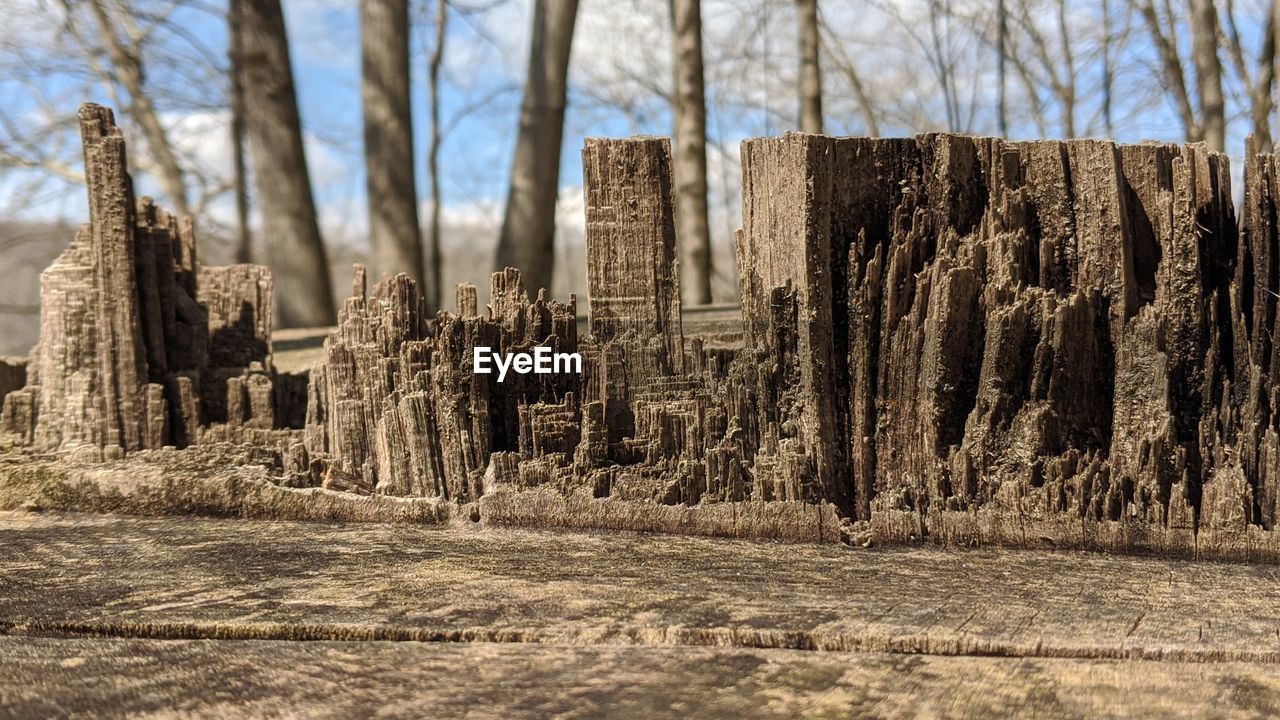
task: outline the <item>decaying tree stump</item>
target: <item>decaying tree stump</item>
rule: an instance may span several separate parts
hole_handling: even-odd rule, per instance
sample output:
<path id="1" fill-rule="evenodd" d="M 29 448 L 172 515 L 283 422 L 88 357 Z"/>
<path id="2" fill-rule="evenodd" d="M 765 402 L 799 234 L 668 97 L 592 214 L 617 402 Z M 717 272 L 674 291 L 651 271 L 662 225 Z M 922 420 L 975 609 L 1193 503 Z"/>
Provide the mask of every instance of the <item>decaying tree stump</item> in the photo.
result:
<path id="1" fill-rule="evenodd" d="M 528 293 L 517 269 L 493 274 L 487 309 L 471 285 L 457 288 L 457 311 L 428 316 L 418 286 L 407 276 L 385 277 L 369 292 L 362 266 L 317 365 L 305 377 L 277 373 L 271 359 L 271 274 L 261 267 L 207 268 L 196 263 L 193 227 L 132 196 L 121 137 L 107 110 L 87 105 L 82 114 L 92 221 L 42 278 L 42 332 L 21 386 L 3 404 L 3 427 L 27 445 L 68 454 L 101 448 L 113 456 L 154 447 L 228 441 L 274 447 L 284 484 L 368 494 L 427 497 L 484 509 L 511 522 L 670 529 L 686 521 L 653 508 L 683 505 L 703 530 L 726 523 L 730 534 L 830 538 L 832 516 L 868 522 L 879 538 L 1129 548 L 1280 558 L 1274 528 L 1280 508 L 1280 344 L 1277 159 L 1248 145 L 1241 222 L 1232 208 L 1228 159 L 1199 145 L 1116 145 L 1103 141 L 1015 142 L 950 135 L 875 140 L 795 134 L 743 143 L 743 226 L 736 243 L 744 332 L 740 347 L 711 347 L 682 328 L 668 141 L 662 139 L 588 140 L 584 152 L 589 336 L 578 337 L 577 304 Z M 553 372 L 485 371 L 488 362 L 546 352 L 567 359 Z"/>
<path id="2" fill-rule="evenodd" d="M 110 454 L 193 443 L 206 431 L 213 438 L 251 439 L 240 426 L 274 432 L 277 413 L 270 362 L 271 277 L 266 267 L 205 268 L 197 262 L 194 230 L 190 219 L 177 219 L 155 206 L 148 197 L 135 200 L 126 160 L 124 139 L 109 109 L 85 104 L 80 114 L 91 222 L 80 230 L 69 248 L 42 275 L 41 337 L 30 361 L 26 386 L 7 395 L 2 427 L 44 450 L 104 449 Z"/>
<path id="3" fill-rule="evenodd" d="M 852 497 L 855 515 L 875 520 L 880 534 L 1016 540 L 1033 526 L 1053 539 L 1076 544 L 1092 533 L 1122 532 L 1107 522 L 1139 523 L 1157 546 L 1186 544 L 1196 528 L 1218 530 L 1227 543 L 1254 544 L 1247 527 L 1270 529 L 1276 514 L 1276 442 L 1270 337 L 1275 330 L 1275 160 L 1248 150 L 1243 224 L 1237 236 L 1226 158 L 1198 146 L 1119 146 L 1096 141 L 1014 143 L 941 134 L 902 140 L 843 139 L 791 135 L 744 143 L 744 230 L 738 249 L 748 343 L 766 347 L 778 337 L 769 312 L 780 299 L 795 304 L 795 381 L 790 433 L 814 460 L 823 495 L 839 504 Z"/>

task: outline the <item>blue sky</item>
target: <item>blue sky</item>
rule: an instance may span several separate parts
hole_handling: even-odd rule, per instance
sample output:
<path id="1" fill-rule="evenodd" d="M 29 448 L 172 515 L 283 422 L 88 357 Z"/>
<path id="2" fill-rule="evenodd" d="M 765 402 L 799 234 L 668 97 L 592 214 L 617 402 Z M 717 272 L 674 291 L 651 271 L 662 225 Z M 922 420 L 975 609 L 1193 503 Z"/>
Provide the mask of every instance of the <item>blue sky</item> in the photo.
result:
<path id="1" fill-rule="evenodd" d="M 450 129 L 442 154 L 445 217 L 495 232 L 505 194 L 527 50 L 528 0 L 508 0 L 481 14 L 451 14 L 441 113 Z M 580 224 L 580 148 L 585 135 L 670 134 L 667 103 L 658 95 L 670 85 L 665 0 L 580 0 L 560 184 L 566 225 Z M 714 233 L 725 239 L 737 223 L 737 144 L 742 138 L 788 130 L 795 112 L 793 8 L 789 0 L 704 0 Z M 364 183 L 361 142 L 358 12 L 356 0 L 284 0 L 314 188 L 330 242 L 360 242 L 364 224 Z M 929 40 L 919 36 L 923 3 L 917 0 L 824 0 L 822 8 L 842 49 L 853 59 L 883 112 L 881 131 L 892 135 L 945 128 L 937 87 L 922 53 Z M 184 62 L 152 63 L 149 74 L 175 143 L 210 176 L 225 177 L 230 166 L 224 111 L 198 107 L 204 98 L 223 94 L 189 41 L 193 38 L 218 60 L 225 52 L 226 33 L 216 0 L 206 9 L 181 8 L 172 16 L 187 34 L 162 37 L 159 44 Z M 1119 140 L 1179 140 L 1181 131 L 1164 96 L 1139 23 L 1116 82 Z M 85 82 L 84 62 L 62 48 L 54 67 L 26 85 L 15 74 L 0 78 L 0 102 L 20 126 L 39 104 L 32 91 L 50 97 L 52 113 L 69 119 L 84 98 L 118 105 L 100 82 Z M 994 84 L 992 52 L 972 34 L 960 34 L 946 46 L 960 68 L 955 78 L 974 113 L 961 129 L 981 133 L 994 132 Z M 1073 43 L 1084 105 L 1077 113 L 1079 133 L 1098 136 L 1095 64 L 1097 21 L 1094 3 L 1072 4 Z M 425 160 L 427 128 L 426 61 L 431 35 L 425 0 L 414 4 L 413 82 L 419 195 L 426 200 Z M 57 17 L 40 29 L 40 14 L 57 5 L 35 0 L 6 0 L 15 10 L 1 33 L 38 58 L 43 42 L 55 51 Z M 835 134 L 858 134 L 865 130 L 850 91 L 835 64 L 828 64 L 825 77 L 828 129 Z M 64 180 L 34 200 L 7 209 L 22 217 L 82 219 L 83 192 Z M 1029 120 L 1027 96 L 1011 82 L 1012 136 L 1033 137 L 1041 133 Z M 1246 42 L 1258 33 L 1252 21 L 1263 0 L 1238 0 Z M 142 192 L 157 192 L 146 173 L 144 152 L 134 131 L 135 169 Z M 978 0 L 953 0 L 958 13 L 972 13 L 979 30 L 989 7 Z M 30 170 L 0 176 L 0 194 L 44 171 Z M 231 201 L 225 196 L 207 208 L 212 219 L 230 221 Z M 1243 123 L 1235 122 L 1229 146 L 1235 155 L 1243 141 Z M 73 168 L 77 149 L 63 138 L 60 158 Z M 1050 102 L 1048 137 L 1059 133 Z M 25 26 L 23 13 L 30 14 L 37 29 Z M 140 5 L 173 0 L 132 0 Z"/>

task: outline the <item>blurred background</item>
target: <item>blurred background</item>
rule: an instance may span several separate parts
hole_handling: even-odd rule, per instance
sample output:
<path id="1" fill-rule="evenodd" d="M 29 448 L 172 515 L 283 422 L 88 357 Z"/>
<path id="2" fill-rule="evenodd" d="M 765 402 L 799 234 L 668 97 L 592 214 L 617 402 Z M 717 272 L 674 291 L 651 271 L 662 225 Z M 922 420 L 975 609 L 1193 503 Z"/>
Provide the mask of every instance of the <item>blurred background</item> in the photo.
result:
<path id="1" fill-rule="evenodd" d="M 1247 134 L 1269 149 L 1273 131 L 1277 1 L 1249 0 L 5 0 L 0 35 L 0 319 L 0 353 L 25 354 L 37 338 L 39 273 L 64 249 L 88 214 L 75 109 L 86 100 L 112 106 L 126 133 L 137 192 L 196 219 L 204 262 L 254 261 L 273 267 L 281 325 L 326 325 L 349 288 L 352 262 L 369 262 L 372 272 L 409 272 L 420 278 L 439 307 L 452 308 L 454 283 L 475 282 L 485 303 L 490 270 L 510 264 L 523 269 L 531 292 L 546 284 L 559 299 L 574 291 L 585 301 L 581 147 L 584 136 L 671 135 L 684 303 L 693 305 L 736 300 L 731 233 L 740 225 L 738 144 L 744 138 L 801 130 L 841 135 L 904 135 L 937 130 L 1031 138 L 1109 137 L 1119 140 L 1201 141 L 1232 154 L 1237 174 Z"/>

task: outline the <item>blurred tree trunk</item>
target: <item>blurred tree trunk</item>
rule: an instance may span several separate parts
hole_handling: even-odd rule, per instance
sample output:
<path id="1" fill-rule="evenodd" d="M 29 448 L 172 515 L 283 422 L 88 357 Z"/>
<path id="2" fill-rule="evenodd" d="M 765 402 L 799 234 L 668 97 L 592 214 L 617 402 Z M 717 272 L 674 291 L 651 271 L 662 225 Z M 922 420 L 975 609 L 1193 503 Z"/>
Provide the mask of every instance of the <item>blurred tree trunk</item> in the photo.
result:
<path id="1" fill-rule="evenodd" d="M 1252 104 L 1251 113 L 1253 124 L 1253 133 L 1257 137 L 1261 152 L 1271 152 L 1273 147 L 1273 136 L 1271 130 L 1271 118 L 1275 105 L 1273 90 L 1276 78 L 1277 33 L 1280 29 L 1277 24 L 1280 19 L 1280 0 L 1274 0 L 1269 4 L 1259 60 L 1258 75 L 1252 91 Z"/>
<path id="2" fill-rule="evenodd" d="M 1008 30 L 1008 17 L 1006 5 L 1006 0 L 997 0 L 997 25 L 996 29 L 997 47 L 998 106 L 998 131 L 1001 138 L 1008 138 L 1007 107 L 1006 89 L 1007 85 L 1007 70 L 1006 66 Z"/>
<path id="3" fill-rule="evenodd" d="M 673 169 L 676 235 L 681 254 L 682 295 L 685 303 L 698 305 L 712 302 L 711 281 L 713 273 L 708 215 L 708 191 L 706 145 L 706 119 L 700 0 L 672 0 L 670 5 L 673 27 L 675 86 L 674 101 L 675 147 Z"/>
<path id="4" fill-rule="evenodd" d="M 1112 42 L 1112 24 L 1110 0 L 1102 0 L 1101 7 L 1102 33 L 1102 76 L 1101 80 L 1102 88 L 1103 117 L 1106 136 L 1110 138 L 1114 136 L 1113 119 L 1113 76 L 1114 72 L 1111 48 Z"/>
<path id="5" fill-rule="evenodd" d="M 1192 36 L 1192 59 L 1196 74 L 1196 87 L 1200 105 L 1200 121 L 1201 137 L 1210 149 L 1221 152 L 1225 151 L 1226 120 L 1222 81 L 1222 70 L 1218 55 L 1218 30 L 1217 15 L 1213 0 L 1190 0 L 1190 20 Z"/>
<path id="6" fill-rule="evenodd" d="M 1071 27 L 1068 16 L 1070 8 L 1068 0 L 1058 0 L 1057 13 L 1059 36 L 1062 56 L 1061 62 L 1064 67 L 1064 75 L 1060 83 L 1059 98 L 1062 107 L 1064 136 L 1069 139 L 1077 137 L 1075 121 L 1077 100 L 1076 85 L 1076 66 L 1073 48 L 1075 43 L 1070 33 Z"/>
<path id="7" fill-rule="evenodd" d="M 362 94 L 368 213 L 375 275 L 408 274 L 424 291 L 422 249 L 418 215 L 410 97 L 409 16 L 408 0 L 361 0 Z"/>
<path id="8" fill-rule="evenodd" d="M 532 16 L 531 47 L 507 202 L 496 254 L 496 270 L 514 266 L 521 271 L 526 288 L 535 292 L 540 288 L 550 289 L 554 267 L 555 218 L 564 117 L 567 100 L 567 79 L 572 40 L 579 0 L 534 0 Z"/>
<path id="9" fill-rule="evenodd" d="M 435 45 L 429 63 L 430 146 L 428 156 L 428 170 L 430 179 L 431 211 L 428 245 L 424 250 L 426 261 L 426 271 L 425 275 L 428 303 L 434 308 L 439 308 L 443 300 L 443 292 L 441 276 L 441 195 L 439 173 L 439 154 L 441 139 L 439 96 L 440 76 L 443 64 L 447 34 L 448 0 L 437 0 L 435 21 L 436 27 Z"/>
<path id="10" fill-rule="evenodd" d="M 676 186 L 676 240 L 681 246 L 681 275 L 685 303 L 692 305 L 708 305 L 712 299 L 712 233 L 707 218 L 707 87 L 703 75 L 703 20 L 700 0 L 671 0 L 672 41 L 675 46 L 676 92 L 675 96 L 676 154 L 672 170 Z"/>
<path id="11" fill-rule="evenodd" d="M 113 17 L 102 0 L 91 0 L 90 5 L 102 36 L 103 46 L 114 70 L 115 79 L 129 94 L 129 116 L 137 123 L 147 141 L 148 151 L 157 166 L 159 180 L 176 215 L 187 217 L 191 215 L 184 174 L 145 86 L 144 73 L 141 56 L 142 31 L 133 27 L 127 45 L 120 35 Z M 133 9 L 122 3 L 118 6 L 127 23 L 131 23 Z"/>
<path id="12" fill-rule="evenodd" d="M 800 82 L 801 103 L 800 112 L 800 129 L 805 132 L 822 134 L 823 130 L 822 97 L 822 80 L 820 66 L 820 42 L 818 8 L 818 0 L 797 0 L 799 20 Z"/>
<path id="13" fill-rule="evenodd" d="M 1273 0 L 1268 3 L 1259 46 L 1255 78 L 1249 66 L 1234 13 L 1234 3 L 1227 2 L 1224 9 L 1226 50 L 1234 65 L 1238 77 L 1248 92 L 1251 131 L 1257 140 L 1259 152 L 1270 152 L 1274 144 L 1271 128 L 1271 116 L 1275 105 L 1273 92 L 1276 76 L 1277 22 L 1280 0 Z"/>
<path id="14" fill-rule="evenodd" d="M 236 263 L 250 263 L 252 259 L 252 243 L 249 220 L 248 186 L 245 153 L 245 115 L 241 63 L 242 52 L 241 43 L 242 4 L 245 0 L 229 0 L 228 16 L 229 44 L 231 135 L 233 159 L 233 189 L 237 214 L 237 232 L 234 257 Z"/>
<path id="15" fill-rule="evenodd" d="M 242 83 L 245 94 L 246 126 L 262 214 L 265 257 L 275 276 L 275 304 L 280 324 L 285 327 L 323 326 L 334 323 L 334 306 L 326 253 L 319 229 L 309 177 L 292 74 L 285 24 L 280 0 L 243 0 L 241 21 Z"/>

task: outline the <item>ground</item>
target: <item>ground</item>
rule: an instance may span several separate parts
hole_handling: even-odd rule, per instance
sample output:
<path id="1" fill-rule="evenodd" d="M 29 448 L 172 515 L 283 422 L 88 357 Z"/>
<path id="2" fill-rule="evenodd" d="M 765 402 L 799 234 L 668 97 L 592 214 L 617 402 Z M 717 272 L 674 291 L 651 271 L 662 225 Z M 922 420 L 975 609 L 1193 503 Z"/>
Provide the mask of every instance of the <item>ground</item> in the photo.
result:
<path id="1" fill-rule="evenodd" d="M 1280 567 L 1060 552 L 918 548 L 870 549 L 621 533 L 563 533 L 476 526 L 462 521 L 443 526 L 307 523 L 0 512 L 0 715 L 34 716 L 98 713 L 161 716 L 343 716 L 378 713 L 392 717 L 643 717 L 925 716 L 930 717 L 1271 717 L 1280 712 Z"/>

